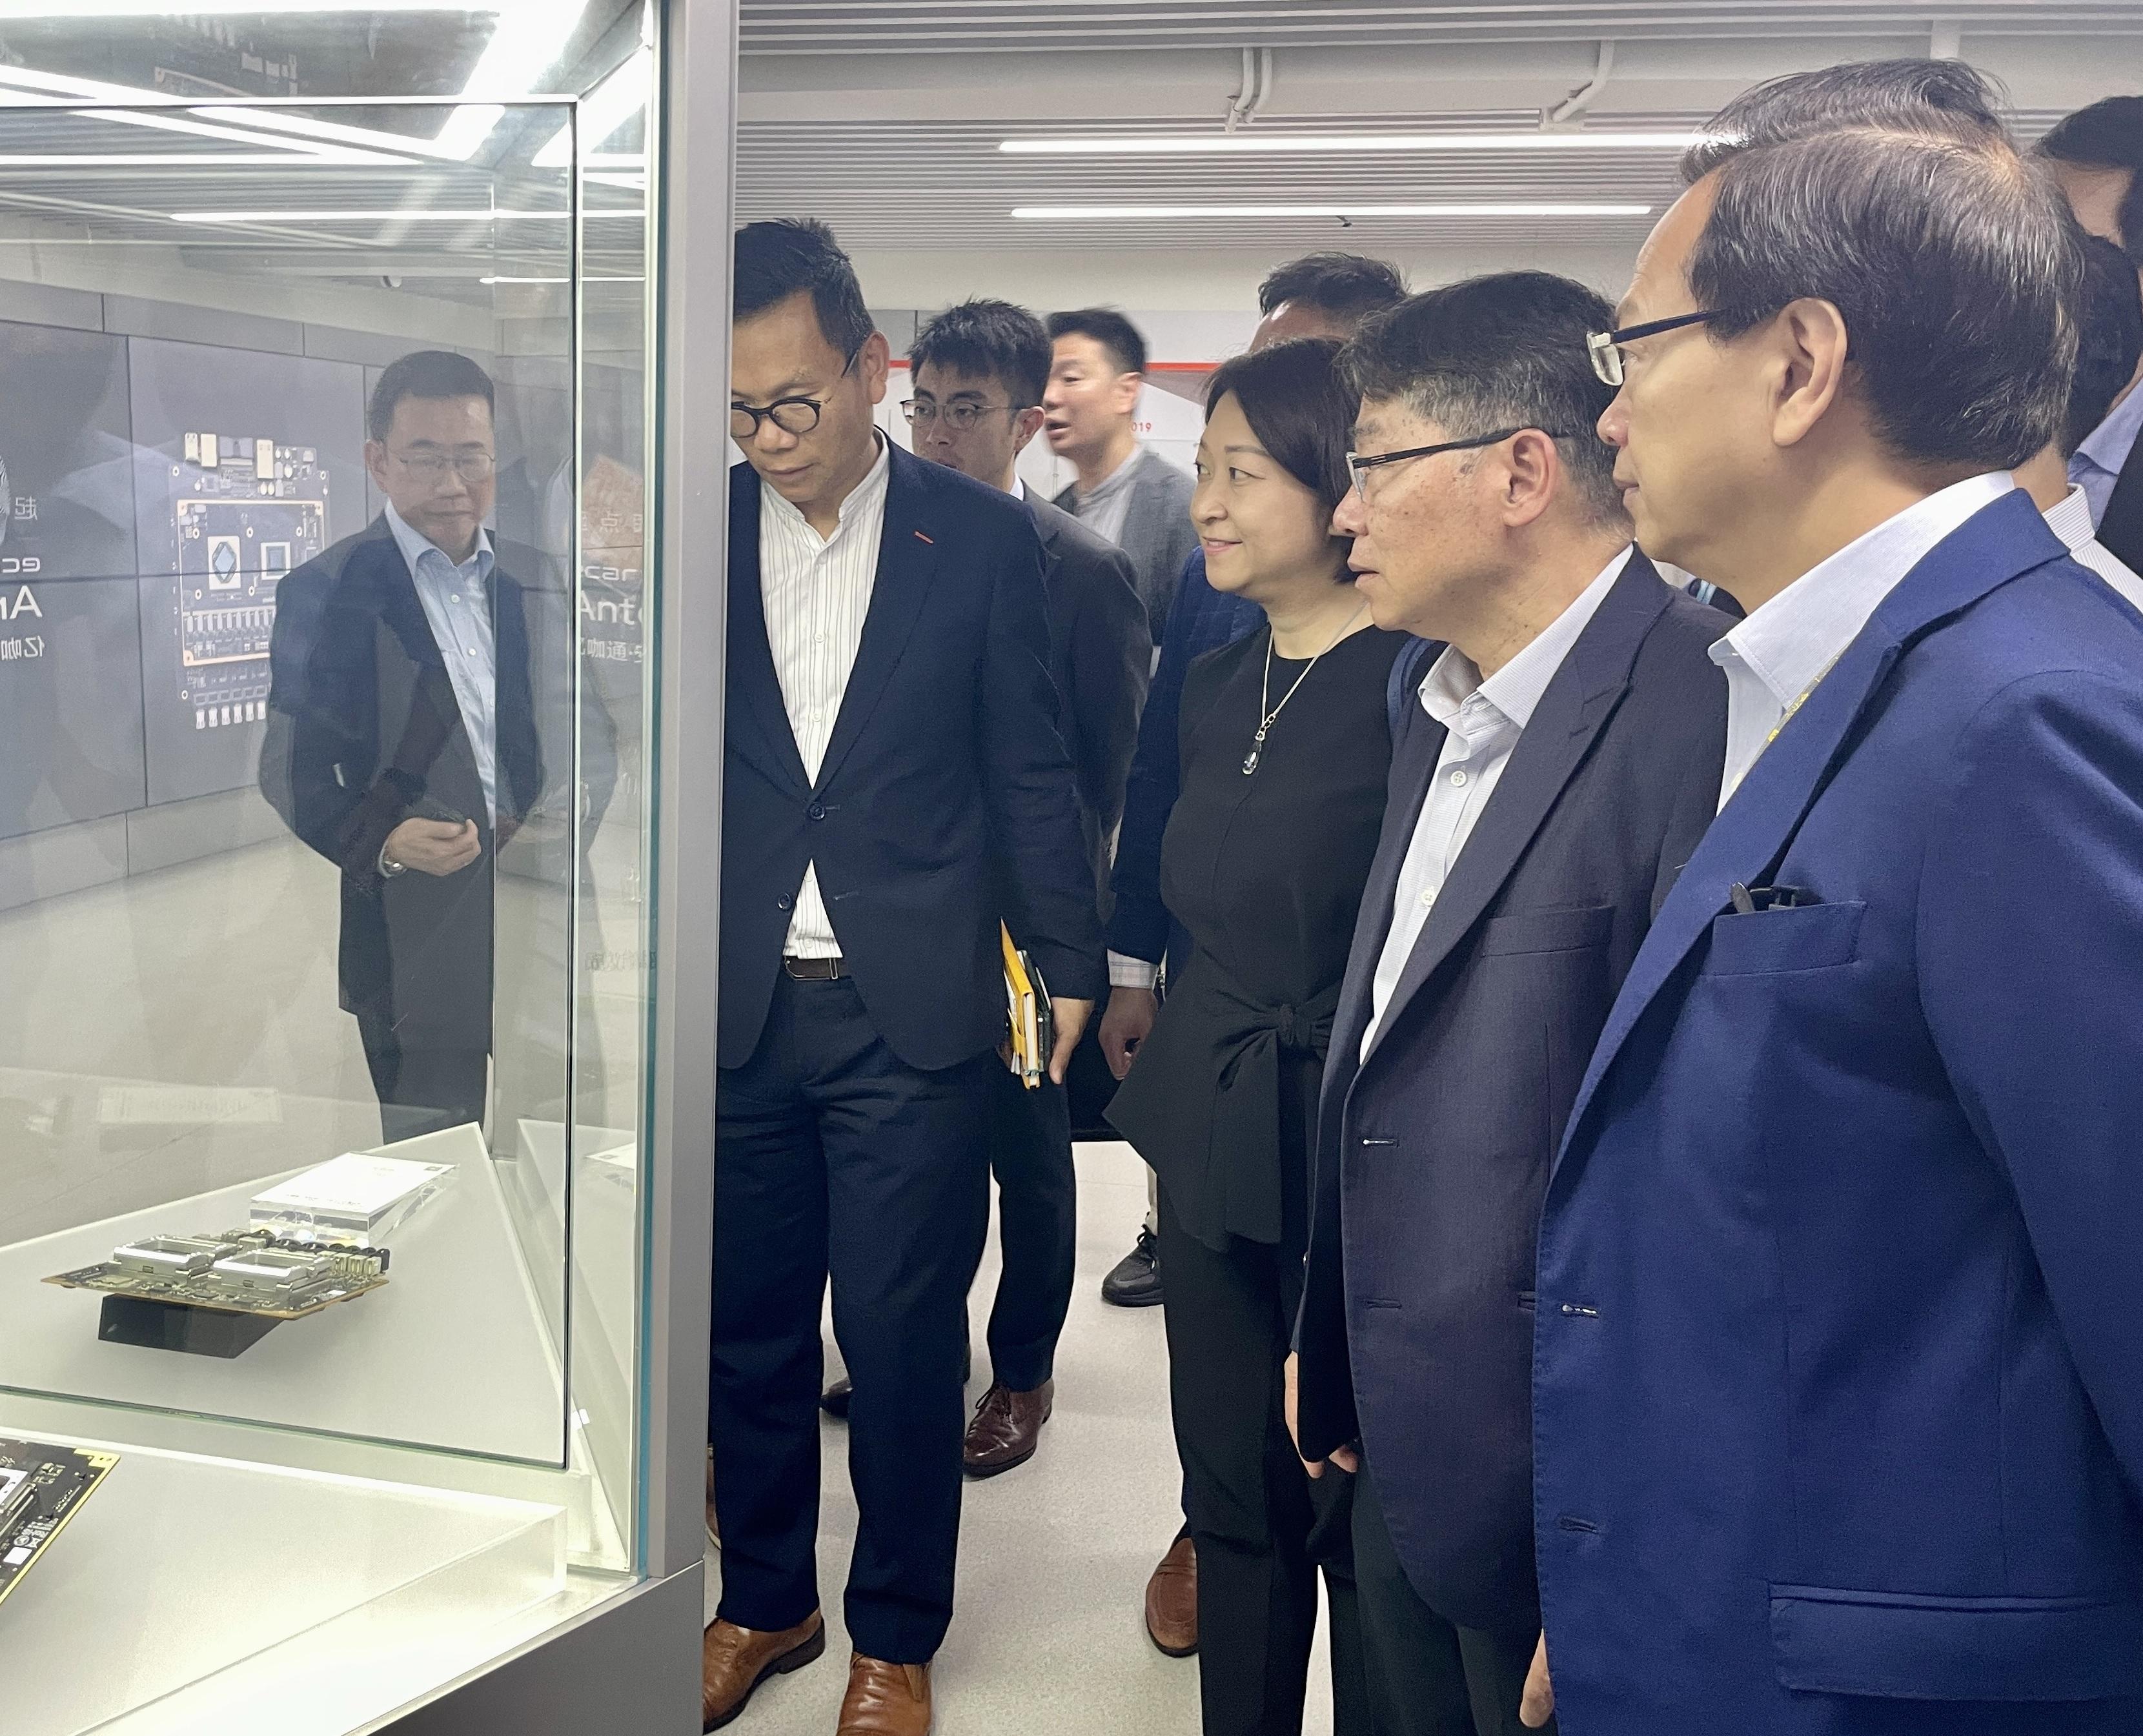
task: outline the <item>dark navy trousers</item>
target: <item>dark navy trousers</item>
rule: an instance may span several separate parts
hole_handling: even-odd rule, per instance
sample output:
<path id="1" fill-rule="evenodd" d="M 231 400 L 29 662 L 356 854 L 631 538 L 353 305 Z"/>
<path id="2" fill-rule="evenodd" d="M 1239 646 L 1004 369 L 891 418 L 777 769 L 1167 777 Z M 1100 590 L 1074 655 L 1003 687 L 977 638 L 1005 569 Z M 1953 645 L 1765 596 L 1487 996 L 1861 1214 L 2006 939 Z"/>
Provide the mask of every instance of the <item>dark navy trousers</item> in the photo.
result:
<path id="1" fill-rule="evenodd" d="M 1068 1313 L 1076 1276 L 1076 1189 L 1067 1091 L 1049 1081 L 1030 1091 L 1007 1070 L 997 1067 L 992 1085 L 991 1165 L 997 1181 L 1002 1267 L 987 1330 L 992 1379 L 1015 1392 L 1031 1392 L 1053 1377 L 1053 1356 Z"/>

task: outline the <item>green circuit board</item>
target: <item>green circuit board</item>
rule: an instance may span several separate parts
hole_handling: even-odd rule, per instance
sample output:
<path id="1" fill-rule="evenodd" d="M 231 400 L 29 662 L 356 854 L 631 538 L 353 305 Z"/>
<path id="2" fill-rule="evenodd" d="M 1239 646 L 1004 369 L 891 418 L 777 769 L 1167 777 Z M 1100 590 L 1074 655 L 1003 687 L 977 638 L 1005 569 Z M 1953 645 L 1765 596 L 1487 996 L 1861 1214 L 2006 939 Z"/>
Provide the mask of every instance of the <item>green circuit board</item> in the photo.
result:
<path id="1" fill-rule="evenodd" d="M 110 1260 L 47 1279 L 52 1285 L 281 1321 L 297 1319 L 384 1287 L 390 1256 L 386 1249 L 276 1233 L 255 1227 L 206 1235 L 146 1237 L 119 1246 Z"/>
<path id="2" fill-rule="evenodd" d="M 41 1558 L 65 1526 L 120 1461 L 114 1455 L 0 1436 L 0 1602 L 3 1600 Z"/>

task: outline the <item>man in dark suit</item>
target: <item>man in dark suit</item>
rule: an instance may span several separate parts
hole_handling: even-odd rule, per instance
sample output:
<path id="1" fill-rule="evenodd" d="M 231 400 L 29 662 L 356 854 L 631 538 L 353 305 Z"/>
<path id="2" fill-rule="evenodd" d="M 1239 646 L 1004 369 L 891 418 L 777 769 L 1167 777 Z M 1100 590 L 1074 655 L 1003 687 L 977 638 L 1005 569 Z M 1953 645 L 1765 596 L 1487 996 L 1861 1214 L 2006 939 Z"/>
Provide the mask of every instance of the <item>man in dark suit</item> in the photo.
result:
<path id="1" fill-rule="evenodd" d="M 1529 1397 L 1534 1224 L 1564 1115 L 1616 988 L 1675 873 L 1712 816 L 1725 737 L 1725 682 L 1706 653 L 1729 621 L 1670 587 L 1638 551 L 1594 423 L 1611 395 L 1592 371 L 1583 344 L 1611 310 L 1596 293 L 1547 274 L 1514 271 L 1418 295 L 1363 328 L 1344 364 L 1361 393 L 1355 485 L 1334 522 L 1356 538 L 1351 563 L 1378 625 L 1445 642 L 1396 725 L 1389 804 L 1334 1023 L 1313 1183 L 1312 1236 L 1298 1339 L 1298 1443 L 1314 1474 L 1352 1473 L 1359 1608 L 1380 1731 L 1512 1736 L 1540 1626 L 1532 1558 Z"/>
<path id="2" fill-rule="evenodd" d="M 1081 828 L 1104 914 L 1111 852 L 1151 666 L 1151 641 L 1127 556 L 1057 507 L 1028 493 L 1015 473 L 1016 457 L 1040 430 L 1051 358 L 1050 339 L 1030 311 L 1001 301 L 973 300 L 937 315 L 920 329 L 910 352 L 914 396 L 905 407 L 918 455 L 1022 500 L 1040 533 L 1061 727 L 1077 776 Z M 1053 1402 L 1053 1354 L 1069 1306 L 1075 1269 L 1076 1193 L 1067 1091 L 1054 1082 L 1028 1091 L 1007 1072 L 996 1075 L 991 1155 L 998 1185 L 1002 1269 L 988 1328 L 992 1380 L 968 1429 L 963 1461 L 970 1476 L 994 1476 L 1031 1458 Z"/>
<path id="3" fill-rule="evenodd" d="M 2066 117 L 2040 141 L 2037 152 L 2051 165 L 2074 212 L 2088 232 L 2115 243 L 2143 272 L 2143 96 L 2110 97 Z M 2083 488 L 2091 504 L 2100 542 L 2131 568 L 2143 567 L 2143 393 L 2132 385 L 2074 450 L 2069 465 L 2071 481 Z"/>
<path id="4" fill-rule="evenodd" d="M 493 502 L 493 383 L 477 364 L 452 352 L 416 352 L 384 371 L 369 403 L 367 465 L 388 503 L 379 519 L 282 578 L 271 641 L 271 691 L 260 771 L 262 791 L 294 833 L 340 869 L 340 1004 L 355 1016 L 389 1141 L 485 1117 L 492 1038 L 493 882 L 497 850 L 536 806 L 546 779 L 536 722 L 526 585 L 537 582 L 542 564 L 533 551 L 493 544 L 483 526 Z"/>
<path id="5" fill-rule="evenodd" d="M 1643 546 L 1718 581 L 1750 609 L 1715 650 L 1730 689 L 1720 812 L 1653 921 L 1584 1076 L 1543 1206 L 1537 1279 L 1534 1402 L 1538 1562 L 1554 1697 L 1587 1736 L 2112 1736 L 2143 1728 L 2143 1368 L 2124 1319 L 2143 1209 L 2133 1151 L 2143 1057 L 2135 1021 L 2106 1016 L 2143 991 L 2143 621 L 2071 557 L 2008 473 L 2058 437 L 2068 402 L 2081 260 L 2060 195 L 2002 139 L 1863 125 L 1746 148 L 1704 174 L 1660 223 L 1596 359 L 1619 393 L 1602 421 Z"/>
<path id="6" fill-rule="evenodd" d="M 737 236 L 732 431 L 749 461 L 732 471 L 710 1443 L 723 1553 L 723 1601 L 703 1646 L 703 1712 L 709 1729 L 735 1717 L 760 1680 L 812 1660 L 825 1645 L 815 1578 L 822 1300 L 830 1276 L 834 1328 L 853 1384 L 849 1462 L 860 1516 L 844 1610 L 854 1653 L 841 1729 L 923 1736 L 930 1726 L 929 1665 L 950 1621 L 960 1499 L 964 1304 L 987 1233 L 989 1118 L 1005 1016 L 998 925 L 1018 932 L 1056 997 L 1057 1081 L 1106 973 L 1072 767 L 1057 728 L 1040 546 L 1018 502 L 895 449 L 873 425 L 889 362 L 848 258 L 819 223 L 749 225 Z"/>

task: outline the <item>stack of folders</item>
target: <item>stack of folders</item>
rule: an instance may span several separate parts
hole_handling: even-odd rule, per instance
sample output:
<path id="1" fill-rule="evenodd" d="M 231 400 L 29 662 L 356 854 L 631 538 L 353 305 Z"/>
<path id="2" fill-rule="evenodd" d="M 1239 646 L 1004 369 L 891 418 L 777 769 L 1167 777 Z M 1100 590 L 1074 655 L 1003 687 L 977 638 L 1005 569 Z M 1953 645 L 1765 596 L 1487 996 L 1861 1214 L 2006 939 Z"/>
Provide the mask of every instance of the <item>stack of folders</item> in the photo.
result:
<path id="1" fill-rule="evenodd" d="M 1001 923 L 1001 938 L 1009 1022 L 1008 1064 L 1012 1072 L 1029 1090 L 1038 1089 L 1047 1079 L 1050 1057 L 1054 1046 L 1053 1014 L 1046 984 L 1028 955 L 1016 947 L 1007 930 Z"/>

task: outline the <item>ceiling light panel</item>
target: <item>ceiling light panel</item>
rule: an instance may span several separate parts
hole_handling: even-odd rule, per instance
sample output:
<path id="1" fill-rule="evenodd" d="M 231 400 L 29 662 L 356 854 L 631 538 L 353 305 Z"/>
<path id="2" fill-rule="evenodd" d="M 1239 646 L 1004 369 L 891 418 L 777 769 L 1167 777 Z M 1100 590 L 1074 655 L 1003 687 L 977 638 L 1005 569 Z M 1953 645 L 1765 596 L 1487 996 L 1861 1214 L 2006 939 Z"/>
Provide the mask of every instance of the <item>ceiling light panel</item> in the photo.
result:
<path id="1" fill-rule="evenodd" d="M 1363 152 L 1441 152 L 1615 151 L 1679 152 L 1709 137 L 1702 131 L 1611 132 L 1604 131 L 1475 133 L 1303 133 L 1268 132 L 1094 136 L 1005 139 L 997 147 L 1007 155 L 1067 156 L 1320 154 Z"/>
<path id="2" fill-rule="evenodd" d="M 1315 204 L 1140 205 L 1029 206 L 1014 207 L 1010 215 L 1021 221 L 1095 221 L 1215 219 L 1381 218 L 1497 219 L 1582 218 L 1637 218 L 1651 215 L 1653 207 L 1646 205 L 1564 202 L 1518 202 L 1448 204 L 1347 204 L 1336 202 Z"/>

